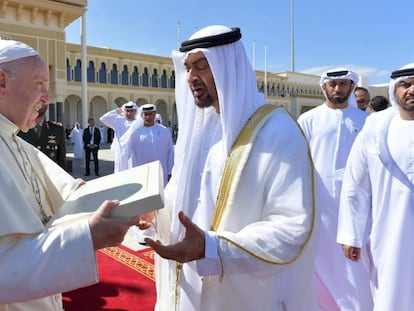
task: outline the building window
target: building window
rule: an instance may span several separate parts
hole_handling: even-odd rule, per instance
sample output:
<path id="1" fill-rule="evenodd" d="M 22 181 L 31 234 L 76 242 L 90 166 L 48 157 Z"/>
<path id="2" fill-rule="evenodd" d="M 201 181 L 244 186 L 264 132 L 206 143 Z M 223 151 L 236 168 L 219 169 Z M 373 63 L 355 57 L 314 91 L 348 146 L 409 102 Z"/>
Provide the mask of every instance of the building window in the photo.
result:
<path id="1" fill-rule="evenodd" d="M 163 70 L 163 75 L 162 73 L 160 84 L 161 82 L 161 88 L 167 88 L 167 79 L 166 70 Z"/>
<path id="2" fill-rule="evenodd" d="M 110 83 L 114 85 L 117 85 L 118 83 L 118 73 L 117 66 L 118 65 L 114 64 L 113 63 L 112 68 L 110 75 Z"/>
<path id="3" fill-rule="evenodd" d="M 107 82 L 107 74 L 106 67 L 104 63 L 101 63 L 101 66 L 99 70 L 99 83 L 106 84 Z"/>
<path id="4" fill-rule="evenodd" d="M 66 71 L 67 81 L 71 81 L 71 70 L 69 60 L 68 58 L 66 61 Z"/>
<path id="5" fill-rule="evenodd" d="M 92 61 L 90 61 L 87 70 L 87 81 L 91 83 L 95 83 L 96 82 L 95 77 L 95 71 L 94 62 Z"/>
<path id="6" fill-rule="evenodd" d="M 158 74 L 156 69 L 154 69 L 153 72 L 153 74 L 151 78 L 151 86 L 155 88 L 159 87 L 158 86 Z"/>
<path id="7" fill-rule="evenodd" d="M 134 68 L 133 72 L 131 76 L 131 81 L 132 79 L 131 84 L 134 86 L 139 86 L 139 78 L 138 67 L 136 66 L 134 66 Z"/>
<path id="8" fill-rule="evenodd" d="M 124 85 L 129 85 L 128 72 L 128 68 L 125 64 L 121 73 L 121 84 Z"/>
<path id="9" fill-rule="evenodd" d="M 82 61 L 78 60 L 76 61 L 76 65 L 74 69 L 74 81 L 79 81 L 77 82 L 81 81 L 81 62 Z"/>
<path id="10" fill-rule="evenodd" d="M 176 88 L 175 87 L 175 71 L 172 71 L 172 74 L 169 79 L 169 87 L 172 89 Z"/>
<path id="11" fill-rule="evenodd" d="M 142 75 L 142 86 L 147 87 L 149 86 L 149 77 L 148 70 L 145 66 L 144 71 Z"/>

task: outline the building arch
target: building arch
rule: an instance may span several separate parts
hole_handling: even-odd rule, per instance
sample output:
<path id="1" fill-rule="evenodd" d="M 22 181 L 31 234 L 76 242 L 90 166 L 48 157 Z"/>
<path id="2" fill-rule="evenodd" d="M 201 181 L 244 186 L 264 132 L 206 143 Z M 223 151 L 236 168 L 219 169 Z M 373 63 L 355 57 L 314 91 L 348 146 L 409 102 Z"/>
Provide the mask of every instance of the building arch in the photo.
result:
<path id="1" fill-rule="evenodd" d="M 148 104 L 149 102 L 147 99 L 143 98 L 138 98 L 136 101 L 136 102 L 139 107 L 143 105 Z"/>
<path id="2" fill-rule="evenodd" d="M 119 107 L 123 107 L 121 106 L 128 102 L 128 100 L 126 98 L 122 97 L 117 97 L 114 101 L 114 103 L 112 105 L 112 109 L 113 109 L 117 108 L 115 106 Z"/>
<path id="3" fill-rule="evenodd" d="M 161 115 L 163 121 L 162 124 L 166 126 L 167 126 L 169 120 L 168 111 L 168 107 L 166 102 L 162 100 L 157 100 L 155 104 L 157 108 L 157 113 Z"/>
<path id="4" fill-rule="evenodd" d="M 98 125 L 100 117 L 107 112 L 107 101 L 101 96 L 93 96 L 90 101 L 89 114 L 88 118 L 94 118 L 96 126 L 97 125 Z"/>
<path id="5" fill-rule="evenodd" d="M 65 112 L 64 116 L 64 120 L 62 120 L 63 125 L 66 127 L 72 128 L 73 124 L 76 122 L 82 123 L 82 106 L 82 102 L 80 97 L 76 95 L 69 95 L 64 101 L 64 108 Z M 80 125 L 83 126 L 82 124 Z"/>

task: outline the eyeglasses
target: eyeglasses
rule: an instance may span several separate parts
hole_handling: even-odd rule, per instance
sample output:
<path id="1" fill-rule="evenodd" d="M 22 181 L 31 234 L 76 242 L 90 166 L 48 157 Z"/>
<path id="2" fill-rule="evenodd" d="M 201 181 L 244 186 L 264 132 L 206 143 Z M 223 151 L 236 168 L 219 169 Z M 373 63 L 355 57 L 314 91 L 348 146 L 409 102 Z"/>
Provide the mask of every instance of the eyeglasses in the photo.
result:
<path id="1" fill-rule="evenodd" d="M 127 109 L 124 111 L 129 112 L 136 112 L 136 110 L 132 109 Z"/>

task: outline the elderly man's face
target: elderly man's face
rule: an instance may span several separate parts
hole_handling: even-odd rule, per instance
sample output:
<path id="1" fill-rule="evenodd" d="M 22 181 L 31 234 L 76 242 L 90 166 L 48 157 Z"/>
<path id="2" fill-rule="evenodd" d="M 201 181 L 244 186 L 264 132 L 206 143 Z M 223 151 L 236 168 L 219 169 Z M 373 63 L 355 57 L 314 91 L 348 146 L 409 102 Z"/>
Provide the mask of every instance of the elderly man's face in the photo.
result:
<path id="1" fill-rule="evenodd" d="M 196 105 L 202 108 L 213 106 L 215 107 L 217 112 L 219 112 L 218 96 L 213 76 L 208 62 L 203 52 L 189 54 L 185 62 L 185 66 L 188 74 L 187 79 L 191 90 L 195 99 Z"/>
<path id="2" fill-rule="evenodd" d="M 398 102 L 401 109 L 403 113 L 407 116 L 412 116 L 408 118 L 410 119 L 414 119 L 414 78 L 409 78 L 401 81 L 396 84 L 395 89 L 395 97 Z"/>
<path id="3" fill-rule="evenodd" d="M 327 99 L 333 106 L 337 106 L 338 108 L 342 108 L 347 105 L 347 102 L 353 88 L 353 81 L 346 79 L 336 79 L 326 82 L 323 86 L 324 91 L 325 89 Z"/>
<path id="4" fill-rule="evenodd" d="M 2 113 L 22 131 L 26 132 L 37 124 L 38 120 L 43 118 L 43 115 L 49 104 L 49 77 L 48 68 L 39 56 L 35 56 L 22 60 L 17 60 L 24 63 L 18 66 L 16 72 L 6 72 L 0 70 L 0 75 L 4 78 L 0 80 L 0 88 L 7 88 L 8 98 L 6 99 L 7 107 L 2 106 Z"/>

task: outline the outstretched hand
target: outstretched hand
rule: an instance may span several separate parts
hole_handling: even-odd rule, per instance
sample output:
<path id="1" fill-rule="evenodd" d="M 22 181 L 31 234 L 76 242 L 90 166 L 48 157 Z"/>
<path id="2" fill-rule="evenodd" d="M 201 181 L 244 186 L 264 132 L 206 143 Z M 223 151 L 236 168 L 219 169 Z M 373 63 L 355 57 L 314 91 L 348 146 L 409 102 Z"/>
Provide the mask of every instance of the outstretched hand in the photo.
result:
<path id="1" fill-rule="evenodd" d="M 180 212 L 178 216 L 180 221 L 184 226 L 186 230 L 185 236 L 183 240 L 171 245 L 164 245 L 159 241 L 155 241 L 149 238 L 145 238 L 145 242 L 157 253 L 162 257 L 168 259 L 174 260 L 178 262 L 183 263 L 199 259 L 204 258 L 205 254 L 205 232 L 196 225 L 182 212 Z"/>

